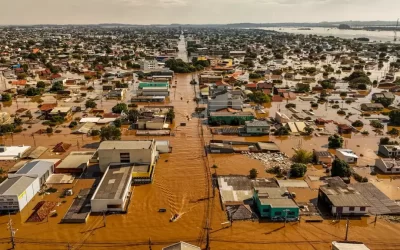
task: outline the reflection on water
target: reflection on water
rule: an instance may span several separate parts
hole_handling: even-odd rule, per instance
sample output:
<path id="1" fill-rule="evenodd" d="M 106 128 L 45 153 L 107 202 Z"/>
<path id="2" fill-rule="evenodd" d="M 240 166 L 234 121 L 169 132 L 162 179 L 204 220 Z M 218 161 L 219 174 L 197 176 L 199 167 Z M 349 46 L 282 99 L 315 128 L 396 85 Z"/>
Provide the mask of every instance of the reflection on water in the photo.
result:
<path id="1" fill-rule="evenodd" d="M 393 42 L 393 38 L 394 34 L 393 31 L 377 31 L 355 30 L 342 30 L 335 28 L 311 28 L 311 30 L 306 30 L 300 29 L 293 27 L 289 28 L 283 27 L 279 28 L 279 27 L 275 28 L 271 27 L 272 28 L 261 28 L 259 29 L 271 30 L 275 30 L 275 31 L 291 33 L 298 34 L 317 35 L 322 36 L 333 36 L 347 39 L 351 39 L 363 37 L 369 38 L 371 41 L 384 42 L 388 42 L 399 43 L 400 41 Z"/>

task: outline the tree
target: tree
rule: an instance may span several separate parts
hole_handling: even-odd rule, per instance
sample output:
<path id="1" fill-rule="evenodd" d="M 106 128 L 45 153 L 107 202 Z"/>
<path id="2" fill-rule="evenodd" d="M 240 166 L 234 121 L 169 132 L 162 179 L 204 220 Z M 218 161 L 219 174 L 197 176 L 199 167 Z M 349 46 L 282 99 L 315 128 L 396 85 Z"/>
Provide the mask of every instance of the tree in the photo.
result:
<path id="1" fill-rule="evenodd" d="M 171 108 L 171 110 L 170 108 L 166 115 L 166 118 L 171 124 L 175 118 L 175 114 L 174 109 Z"/>
<path id="2" fill-rule="evenodd" d="M 252 168 L 249 173 L 251 174 L 249 175 L 251 179 L 255 179 L 257 177 L 258 173 L 258 171 L 254 168 Z"/>
<path id="3" fill-rule="evenodd" d="M 100 135 L 101 141 L 112 140 L 120 140 L 121 138 L 121 133 L 120 129 L 114 126 L 108 126 L 106 127 L 102 127 L 100 131 Z"/>
<path id="4" fill-rule="evenodd" d="M 311 162 L 313 158 L 313 153 L 304 149 L 298 149 L 293 156 L 293 161 L 297 163 L 301 163 L 306 164 Z"/>
<path id="5" fill-rule="evenodd" d="M 386 97 L 379 97 L 381 98 L 377 98 L 375 101 L 375 103 L 379 103 L 383 105 L 384 107 L 388 107 L 389 106 L 393 103 L 394 99 L 384 98 Z"/>
<path id="6" fill-rule="evenodd" d="M 22 119 L 17 116 L 15 116 L 14 119 L 14 123 L 17 127 L 18 126 L 22 125 Z"/>
<path id="7" fill-rule="evenodd" d="M 387 132 L 387 134 L 392 135 L 398 136 L 399 134 L 399 130 L 395 128 L 392 128 L 391 130 Z"/>
<path id="8" fill-rule="evenodd" d="M 380 145 L 397 145 L 400 144 L 396 141 L 391 141 L 389 137 L 382 137 L 384 138 L 380 138 L 379 146 Z"/>
<path id="9" fill-rule="evenodd" d="M 364 125 L 362 121 L 361 120 L 357 120 L 353 122 L 352 125 L 352 126 L 357 127 L 362 127 Z"/>
<path id="10" fill-rule="evenodd" d="M 26 94 L 28 96 L 33 96 L 40 95 L 41 91 L 37 88 L 35 88 L 31 87 L 27 89 Z"/>
<path id="11" fill-rule="evenodd" d="M 400 110 L 391 110 L 389 114 L 390 122 L 393 125 L 400 125 Z"/>
<path id="12" fill-rule="evenodd" d="M 135 109 L 132 109 L 128 111 L 128 115 L 127 117 L 130 122 L 135 123 L 136 123 L 139 116 L 139 112 Z"/>
<path id="13" fill-rule="evenodd" d="M 120 128 L 122 126 L 122 122 L 121 119 L 117 119 L 113 122 L 115 127 Z"/>
<path id="14" fill-rule="evenodd" d="M 340 148 L 344 145 L 343 144 L 344 140 L 340 135 L 336 134 L 331 136 L 328 139 L 328 147 L 331 148 L 335 148 L 333 149 Z"/>
<path id="15" fill-rule="evenodd" d="M 38 88 L 42 88 L 43 90 L 46 86 L 45 82 L 41 81 L 40 81 L 38 83 L 37 81 L 36 87 Z"/>
<path id="16" fill-rule="evenodd" d="M 250 100 L 257 104 L 261 104 L 268 103 L 270 102 L 270 98 L 267 95 L 260 91 L 256 91 L 256 92 L 249 94 L 248 97 Z"/>
<path id="17" fill-rule="evenodd" d="M 383 129 L 384 127 L 384 125 L 378 120 L 371 120 L 370 123 L 371 126 L 377 129 Z"/>
<path id="18" fill-rule="evenodd" d="M 90 99 L 86 101 L 85 106 L 87 108 L 96 108 L 97 106 L 96 102 L 92 99 Z"/>
<path id="19" fill-rule="evenodd" d="M 2 101 L 4 102 L 8 102 L 12 100 L 11 95 L 7 93 L 3 93 L 5 94 L 2 94 Z"/>
<path id="20" fill-rule="evenodd" d="M 303 177 L 307 171 L 307 166 L 306 164 L 298 163 L 294 163 L 296 164 L 292 164 L 290 168 L 290 175 L 293 177 Z"/>
<path id="21" fill-rule="evenodd" d="M 46 130 L 46 132 L 50 134 L 51 133 L 53 133 L 53 128 L 51 127 L 47 127 Z"/>
<path id="22" fill-rule="evenodd" d="M 276 136 L 285 136 L 290 134 L 289 130 L 284 126 L 283 126 L 279 128 L 274 132 L 275 137 Z"/>
<path id="23" fill-rule="evenodd" d="M 53 84 L 50 90 L 50 91 L 55 92 L 61 91 L 64 90 L 64 87 L 62 82 L 57 82 L 53 83 Z"/>
<path id="24" fill-rule="evenodd" d="M 332 177 L 336 176 L 343 177 L 350 177 L 351 175 L 351 170 L 349 165 L 344 161 L 337 158 L 333 161 L 332 165 L 331 174 Z"/>
<path id="25" fill-rule="evenodd" d="M 126 104 L 124 103 L 119 103 L 113 107 L 112 110 L 113 113 L 121 114 L 122 112 L 126 113 L 128 112 L 128 108 Z"/>
<path id="26" fill-rule="evenodd" d="M 345 92 L 341 92 L 340 95 L 340 97 L 346 97 L 347 95 L 347 93 Z"/>
<path id="27" fill-rule="evenodd" d="M 311 135 L 313 133 L 314 129 L 314 128 L 307 126 L 304 128 L 304 133 L 307 135 Z"/>

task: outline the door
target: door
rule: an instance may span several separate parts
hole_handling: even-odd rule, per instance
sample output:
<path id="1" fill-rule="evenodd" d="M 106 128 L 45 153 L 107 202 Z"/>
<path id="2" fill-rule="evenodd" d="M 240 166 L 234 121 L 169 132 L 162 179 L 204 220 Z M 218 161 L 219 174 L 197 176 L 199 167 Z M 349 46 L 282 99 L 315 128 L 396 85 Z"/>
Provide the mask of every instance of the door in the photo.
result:
<path id="1" fill-rule="evenodd" d="M 337 215 L 338 214 L 342 214 L 343 210 L 343 208 L 341 207 L 337 207 L 336 210 Z"/>

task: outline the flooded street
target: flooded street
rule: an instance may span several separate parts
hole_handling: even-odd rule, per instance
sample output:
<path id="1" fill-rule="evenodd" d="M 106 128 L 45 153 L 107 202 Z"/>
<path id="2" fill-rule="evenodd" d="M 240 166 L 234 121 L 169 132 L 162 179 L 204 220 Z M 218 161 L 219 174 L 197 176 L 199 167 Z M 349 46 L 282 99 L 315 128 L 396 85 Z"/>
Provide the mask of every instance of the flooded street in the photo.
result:
<path id="1" fill-rule="evenodd" d="M 108 215 L 105 219 L 99 215 L 91 215 L 86 224 L 59 224 L 74 197 L 59 198 L 60 192 L 65 188 L 72 188 L 75 195 L 83 188 L 91 187 L 94 179 L 77 179 L 73 184 L 54 186 L 58 191 L 52 195 L 38 196 L 20 213 L 11 216 L 16 233 L 16 249 L 75 249 L 149 249 L 158 250 L 175 242 L 184 241 L 206 248 L 208 231 L 210 249 L 273 249 L 286 250 L 299 249 L 304 250 L 313 249 L 324 250 L 329 249 L 331 242 L 344 239 L 345 231 L 345 221 L 338 222 L 327 219 L 319 223 L 307 223 L 304 218 L 294 223 L 267 223 L 255 221 L 235 221 L 230 228 L 226 226 L 227 216 L 221 204 L 218 189 L 211 186 L 211 174 L 215 172 L 220 175 L 236 174 L 247 175 L 250 169 L 255 168 L 259 171 L 261 177 L 273 177 L 264 171 L 264 166 L 258 161 L 239 154 L 205 155 L 205 145 L 212 139 L 247 141 L 275 141 L 282 151 L 291 157 L 294 147 L 302 147 L 308 150 L 317 149 L 327 149 L 328 136 L 314 137 L 291 136 L 283 137 L 266 136 L 260 137 L 245 137 L 212 135 L 204 120 L 192 117 L 197 104 L 193 100 L 198 91 L 198 86 L 189 85 L 192 74 L 176 74 L 173 80 L 170 96 L 164 104 L 174 106 L 176 116 L 173 128 L 174 136 L 167 137 L 161 136 L 153 139 L 168 140 L 173 148 L 172 153 L 161 156 L 157 163 L 153 184 L 132 187 L 132 195 L 127 214 L 118 214 Z M 363 242 L 372 249 L 400 249 L 400 240 L 397 236 L 400 226 L 380 218 L 376 225 L 372 225 L 375 218 L 370 217 L 350 221 L 349 240 Z M 1 138 L 1 143 L 8 145 L 24 145 L 52 147 L 60 142 L 72 144 L 71 150 L 92 150 L 100 140 L 84 135 L 71 135 L 69 128 L 60 127 L 61 133 L 49 135 L 32 135 L 33 130 L 40 128 L 40 124 L 36 124 L 21 133 Z M 372 164 L 377 156 L 373 150 L 381 137 L 372 133 L 368 136 L 357 134 L 345 139 L 345 146 L 354 150 L 357 155 L 363 155 L 359 161 L 359 165 L 363 166 Z M 40 223 L 29 223 L 25 221 L 31 213 L 33 206 L 40 200 L 47 200 L 61 202 L 57 209 L 58 217 L 49 217 Z M 0 249 L 10 249 L 9 238 L 10 233 L 7 229 L 8 216 L 4 215 L 0 217 Z M 6 111 L 15 110 L 16 106 L 36 110 L 38 104 L 25 100 L 13 101 L 10 107 L 2 107 Z M 273 116 L 277 110 L 289 114 L 284 103 L 273 103 L 266 107 L 267 116 Z M 314 112 L 316 117 L 329 118 L 333 111 L 329 106 L 320 105 Z M 139 140 L 154 138 L 135 136 L 124 127 L 122 140 Z M 102 99 L 100 107 L 107 112 L 119 101 Z M 359 117 L 360 112 L 356 109 L 363 100 L 353 104 L 342 104 L 355 115 L 350 118 Z M 179 57 L 187 61 L 184 41 L 182 36 L 179 45 Z M 298 110 L 309 110 L 311 104 L 297 100 L 291 102 L 296 103 Z M 58 155 L 48 151 L 40 158 L 62 158 L 67 155 Z M 391 198 L 399 199 L 398 188 L 393 188 Z M 168 222 L 174 214 L 181 215 L 176 222 Z M 337 127 L 329 123 L 326 130 L 334 132 Z M 56 100 L 52 97 L 45 97 L 48 103 Z M 158 213 L 159 208 L 165 208 L 167 213 Z M 346 122 L 345 117 L 340 117 L 337 122 Z M 12 166 L 14 162 L 5 162 L 4 166 Z M 95 93 L 102 94 L 101 90 L 96 86 Z M 214 163 L 219 167 L 215 170 L 210 168 Z M 306 202 L 309 198 L 305 193 L 303 198 Z M 176 126 L 184 122 L 187 126 Z"/>

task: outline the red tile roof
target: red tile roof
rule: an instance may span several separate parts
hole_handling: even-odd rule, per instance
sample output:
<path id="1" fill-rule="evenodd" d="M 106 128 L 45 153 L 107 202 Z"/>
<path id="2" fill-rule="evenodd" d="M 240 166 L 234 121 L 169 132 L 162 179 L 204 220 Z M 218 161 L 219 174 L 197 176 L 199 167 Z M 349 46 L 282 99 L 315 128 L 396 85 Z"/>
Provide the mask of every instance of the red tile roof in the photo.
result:
<path id="1" fill-rule="evenodd" d="M 14 81 L 13 80 L 12 85 L 22 86 L 25 86 L 27 82 L 27 80 L 16 80 L 18 81 Z"/>
<path id="2" fill-rule="evenodd" d="M 283 100 L 283 98 L 282 97 L 278 95 L 274 95 L 272 98 L 272 102 L 282 102 Z"/>

